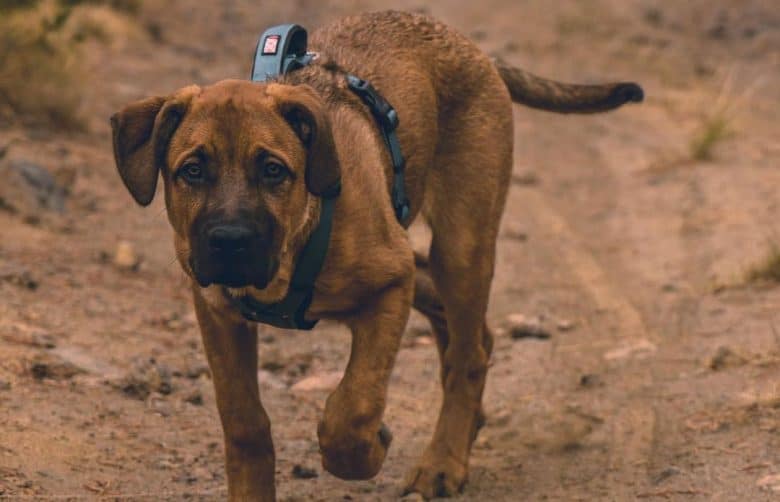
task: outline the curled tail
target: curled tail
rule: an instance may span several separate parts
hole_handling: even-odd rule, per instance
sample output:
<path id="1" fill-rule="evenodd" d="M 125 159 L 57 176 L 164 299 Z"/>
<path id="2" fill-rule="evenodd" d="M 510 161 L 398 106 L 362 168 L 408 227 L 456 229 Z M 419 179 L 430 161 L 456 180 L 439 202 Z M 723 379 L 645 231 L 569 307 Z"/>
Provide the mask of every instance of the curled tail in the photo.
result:
<path id="1" fill-rule="evenodd" d="M 538 77 L 521 69 L 510 66 L 503 61 L 497 60 L 495 65 L 501 77 L 507 86 L 513 101 L 530 107 L 558 113 L 594 113 L 606 111 L 617 108 L 628 102 L 641 102 L 645 96 L 641 87 L 635 83 L 612 83 L 600 85 L 580 85 L 563 83 Z"/>

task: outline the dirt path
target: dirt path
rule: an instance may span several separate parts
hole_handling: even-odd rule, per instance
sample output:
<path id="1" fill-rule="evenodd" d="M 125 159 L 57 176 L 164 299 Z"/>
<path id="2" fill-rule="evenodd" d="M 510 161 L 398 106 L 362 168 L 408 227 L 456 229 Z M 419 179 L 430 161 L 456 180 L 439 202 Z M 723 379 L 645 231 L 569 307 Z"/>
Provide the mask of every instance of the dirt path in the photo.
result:
<path id="1" fill-rule="evenodd" d="M 633 79 L 644 83 L 647 103 L 608 115 L 571 118 L 516 108 L 515 175 L 503 224 L 489 320 L 500 330 L 508 314 L 540 315 L 552 338 L 515 340 L 504 331 L 497 341 L 485 399 L 489 419 L 473 450 L 470 481 L 461 500 L 771 500 L 779 496 L 780 454 L 780 337 L 775 330 L 780 289 L 767 286 L 726 288 L 768 252 L 780 211 L 773 194 L 780 183 L 777 106 L 780 102 L 780 16 L 769 0 L 676 2 L 599 0 L 556 2 L 431 2 L 428 10 L 474 38 L 486 50 L 543 75 L 572 80 Z M 16 127 L 0 129 L 0 146 L 12 142 L 7 158 L 35 161 L 52 172 L 75 171 L 77 177 L 63 214 L 45 213 L 35 220 L 0 210 L 0 498 L 221 499 L 225 496 L 221 436 L 210 382 L 184 279 L 175 262 L 160 198 L 144 211 L 133 206 L 113 170 L 105 117 L 124 102 L 191 83 L 245 76 L 256 33 L 267 24 L 294 18 L 311 26 L 346 13 L 383 7 L 378 1 L 291 2 L 289 6 L 260 8 L 247 1 L 227 1 L 198 6 L 149 0 L 122 37 L 88 46 L 90 99 L 86 106 L 92 133 L 74 136 L 41 133 Z M 428 440 L 440 401 L 436 352 L 424 322 L 413 317 L 394 373 L 386 419 L 396 437 L 384 468 L 374 481 L 348 483 L 329 476 L 319 465 L 315 426 L 334 376 L 345 366 L 349 339 L 344 329 L 326 322 L 312 334 L 261 329 L 261 393 L 274 427 L 280 500 L 395 500 L 404 475 Z M 729 125 L 734 132 L 716 145 L 712 161 L 690 161 L 689 144 L 720 95 L 735 103 Z M 129 242 L 143 261 L 136 270 L 111 263 L 119 240 Z M 316 479 L 299 479 L 292 474 L 294 465 L 315 469 Z M 413 230 L 414 241 L 422 246 L 425 231 Z M 400 7 L 419 8 L 419 2 L 403 1 Z"/>

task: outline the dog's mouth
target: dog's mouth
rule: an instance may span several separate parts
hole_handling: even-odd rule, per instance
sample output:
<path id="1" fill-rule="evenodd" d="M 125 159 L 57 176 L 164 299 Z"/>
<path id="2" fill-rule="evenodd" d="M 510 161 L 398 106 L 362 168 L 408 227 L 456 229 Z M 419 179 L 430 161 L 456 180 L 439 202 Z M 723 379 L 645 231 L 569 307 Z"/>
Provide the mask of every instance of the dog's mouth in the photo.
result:
<path id="1" fill-rule="evenodd" d="M 249 294 L 251 288 L 262 290 L 266 288 L 278 271 L 278 259 L 259 260 L 255 263 L 217 262 L 200 263 L 191 257 L 190 265 L 194 278 L 201 287 L 205 288 L 212 285 L 223 286 L 226 290 L 230 291 L 232 296 L 237 297 Z"/>

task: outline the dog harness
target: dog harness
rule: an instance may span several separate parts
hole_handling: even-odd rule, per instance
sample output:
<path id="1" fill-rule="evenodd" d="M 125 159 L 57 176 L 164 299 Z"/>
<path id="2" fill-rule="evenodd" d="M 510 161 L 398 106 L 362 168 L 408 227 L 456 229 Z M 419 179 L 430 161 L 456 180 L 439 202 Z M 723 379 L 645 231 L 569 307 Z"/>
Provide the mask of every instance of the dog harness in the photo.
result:
<path id="1" fill-rule="evenodd" d="M 315 281 L 320 272 L 326 258 L 332 227 L 335 201 L 340 192 L 340 183 L 334 188 L 321 195 L 322 203 L 319 223 L 310 236 L 299 257 L 285 298 L 273 304 L 264 304 L 248 296 L 233 300 L 236 306 L 247 320 L 287 329 L 311 330 L 318 321 L 305 320 L 305 314 L 312 301 Z M 251 76 L 252 81 L 263 82 L 304 67 L 315 59 L 315 54 L 307 52 L 307 32 L 303 27 L 293 24 L 273 26 L 266 30 L 258 41 Z M 376 90 L 370 83 L 353 75 L 347 74 L 347 85 L 368 107 L 377 123 L 390 155 L 393 168 L 393 181 L 391 191 L 391 200 L 396 217 L 402 225 L 407 219 L 410 211 L 409 202 L 405 192 L 404 175 L 405 162 L 396 132 L 399 122 L 395 109 Z"/>

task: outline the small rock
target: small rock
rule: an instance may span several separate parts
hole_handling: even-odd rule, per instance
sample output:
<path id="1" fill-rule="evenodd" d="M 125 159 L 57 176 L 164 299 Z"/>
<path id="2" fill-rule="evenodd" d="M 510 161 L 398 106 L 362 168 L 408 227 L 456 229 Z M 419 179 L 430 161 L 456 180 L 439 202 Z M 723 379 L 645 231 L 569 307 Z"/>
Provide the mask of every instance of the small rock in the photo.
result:
<path id="1" fill-rule="evenodd" d="M 420 494 L 415 492 L 416 493 L 411 493 L 404 496 L 400 499 L 403 502 L 425 502 L 426 499 Z"/>
<path id="2" fill-rule="evenodd" d="M 429 335 L 430 336 L 418 336 L 413 339 L 412 345 L 416 347 L 427 347 L 435 344 L 433 337 Z"/>
<path id="3" fill-rule="evenodd" d="M 780 492 L 780 474 L 771 474 L 763 477 L 757 480 L 756 484 L 759 488 L 770 491 L 775 492 Z"/>
<path id="4" fill-rule="evenodd" d="M 606 360 L 616 360 L 625 359 L 631 357 L 644 357 L 655 352 L 658 348 L 652 343 L 645 339 L 641 339 L 630 345 L 610 350 L 603 355 Z"/>
<path id="5" fill-rule="evenodd" d="M 124 377 L 112 383 L 114 387 L 119 389 L 128 397 L 145 400 L 154 392 L 164 395 L 168 395 L 174 390 L 171 381 L 171 373 L 167 366 L 159 363 L 153 358 L 135 364 L 135 366 Z"/>
<path id="6" fill-rule="evenodd" d="M 188 315 L 183 315 L 178 312 L 174 311 L 164 315 L 154 317 L 148 320 L 151 325 L 175 332 L 185 331 L 194 327 L 196 323 L 196 321 Z"/>
<path id="7" fill-rule="evenodd" d="M 292 476 L 297 479 L 310 479 L 317 478 L 318 474 L 316 470 L 312 468 L 306 467 L 299 464 L 295 464 L 292 470 Z"/>
<path id="8" fill-rule="evenodd" d="M 681 474 L 682 472 L 681 470 L 675 467 L 669 467 L 659 472 L 652 480 L 653 485 L 657 485 L 661 483 L 667 479 L 673 476 Z"/>
<path id="9" fill-rule="evenodd" d="M 7 282 L 14 285 L 31 290 L 36 290 L 40 284 L 30 271 L 22 267 L 10 264 L 6 264 L 0 267 L 0 281 Z"/>
<path id="10" fill-rule="evenodd" d="M 48 210 L 60 213 L 64 211 L 68 190 L 57 182 L 56 178 L 46 169 L 40 165 L 24 159 L 13 159 L 0 165 L 0 177 L 3 181 L 0 185 L 0 207 L 29 219 L 36 220 L 40 219 L 42 211 Z"/>
<path id="11" fill-rule="evenodd" d="M 203 405 L 203 398 L 202 394 L 199 390 L 195 390 L 185 397 L 184 401 L 197 406 Z"/>
<path id="12" fill-rule="evenodd" d="M 603 381 L 599 375 L 595 374 L 585 374 L 580 377 L 579 386 L 585 388 L 594 388 L 604 386 Z"/>
<path id="13" fill-rule="evenodd" d="M 736 353 L 731 348 L 724 346 L 720 346 L 713 355 L 706 365 L 713 371 L 717 371 L 728 368 L 740 366 L 747 363 L 747 359 Z"/>
<path id="14" fill-rule="evenodd" d="M 30 362 L 30 372 L 35 379 L 42 380 L 46 379 L 55 380 L 68 380 L 79 374 L 84 374 L 86 371 L 72 363 L 50 353 L 45 352 L 35 356 Z"/>
<path id="15" fill-rule="evenodd" d="M 133 271 L 138 270 L 141 260 L 131 243 L 127 241 L 118 241 L 113 260 L 114 265 L 123 270 L 131 270 Z"/>
<path id="16" fill-rule="evenodd" d="M 528 235 L 526 232 L 518 230 L 508 230 L 503 234 L 506 239 L 515 240 L 520 242 L 524 242 L 528 240 Z"/>
<path id="17" fill-rule="evenodd" d="M 510 181 L 514 184 L 519 185 L 529 186 L 538 184 L 539 180 L 537 174 L 532 171 L 524 171 L 524 172 L 513 174 Z"/>
<path id="18" fill-rule="evenodd" d="M 11 389 L 11 385 L 10 382 L 4 380 L 0 380 L 0 391 L 6 391 Z"/>
<path id="19" fill-rule="evenodd" d="M 11 322 L 0 324 L 0 338 L 7 342 L 22 345 L 34 347 L 50 349 L 56 347 L 56 340 L 50 333 L 42 328 L 19 322 Z"/>
<path id="20" fill-rule="evenodd" d="M 564 332 L 570 331 L 574 329 L 577 325 L 572 321 L 564 319 L 562 319 L 557 322 L 556 326 L 559 331 Z"/>
<path id="21" fill-rule="evenodd" d="M 506 326 L 510 336 L 514 339 L 532 338 L 539 339 L 549 339 L 551 334 L 543 327 L 541 317 L 529 318 L 522 314 L 511 314 L 506 319 Z"/>
<path id="22" fill-rule="evenodd" d="M 335 389 L 343 377 L 343 373 L 338 371 L 334 372 L 328 372 L 312 375 L 297 382 L 290 388 L 294 391 L 322 391 Z"/>

